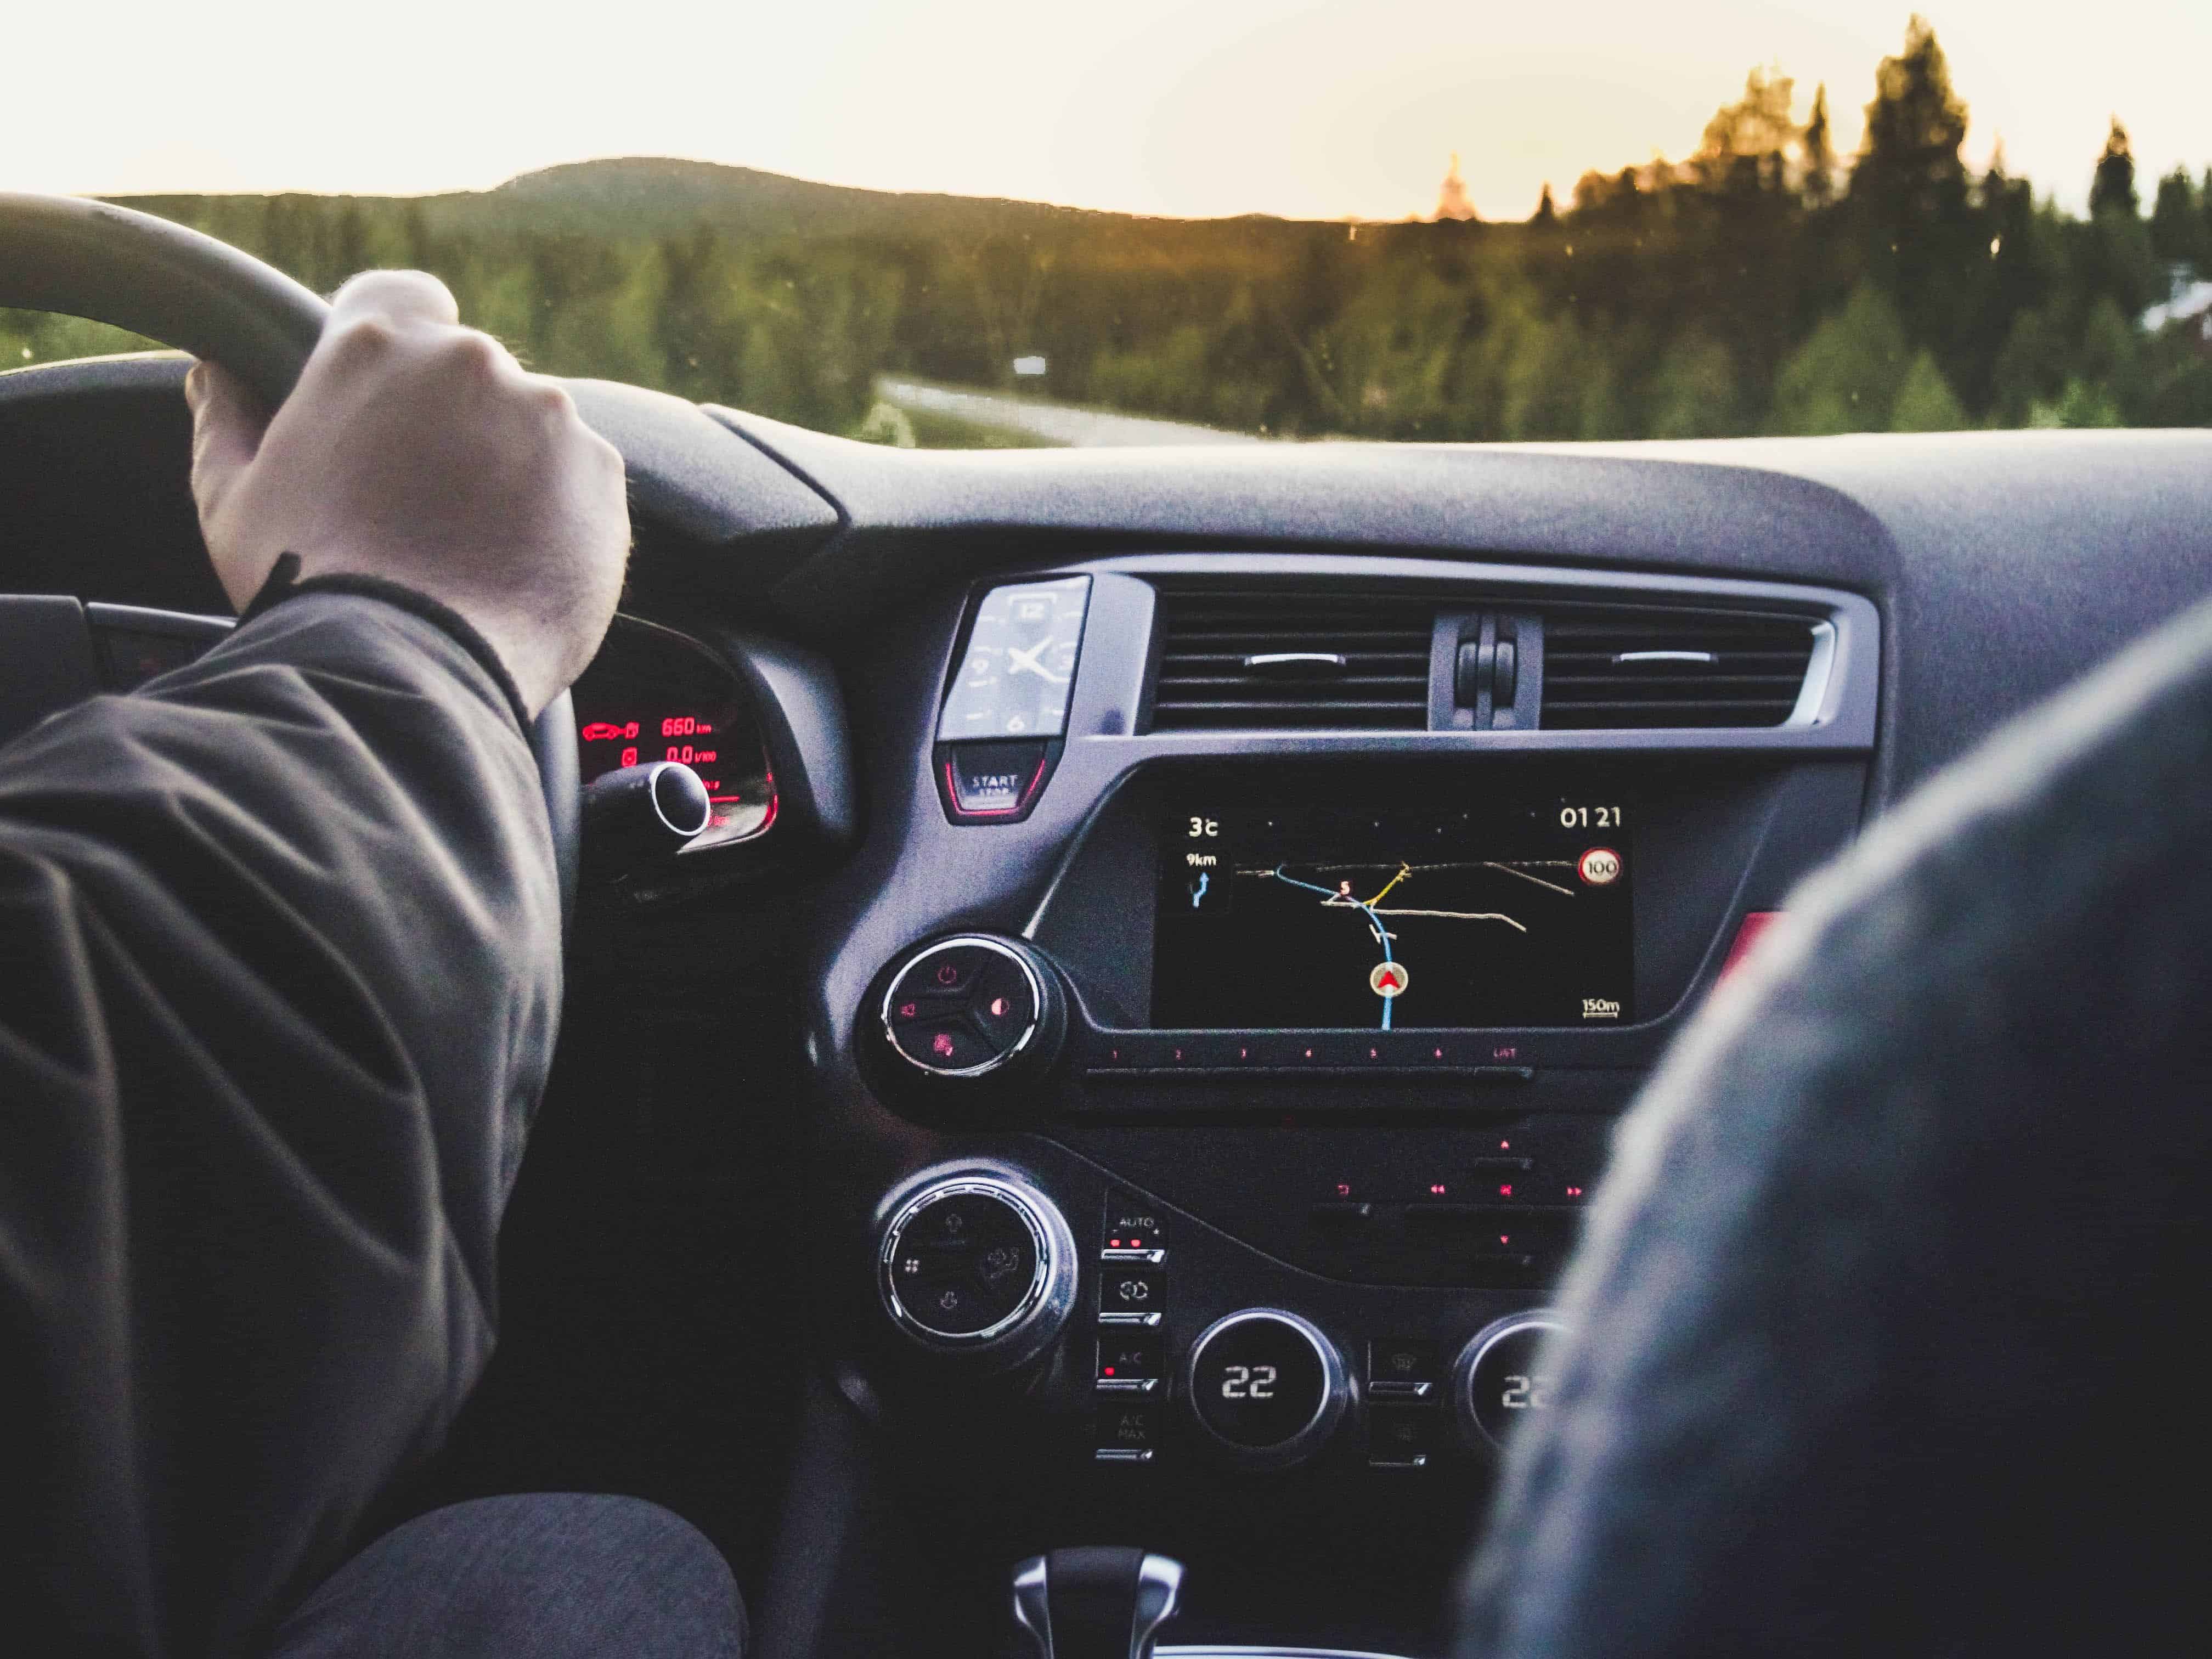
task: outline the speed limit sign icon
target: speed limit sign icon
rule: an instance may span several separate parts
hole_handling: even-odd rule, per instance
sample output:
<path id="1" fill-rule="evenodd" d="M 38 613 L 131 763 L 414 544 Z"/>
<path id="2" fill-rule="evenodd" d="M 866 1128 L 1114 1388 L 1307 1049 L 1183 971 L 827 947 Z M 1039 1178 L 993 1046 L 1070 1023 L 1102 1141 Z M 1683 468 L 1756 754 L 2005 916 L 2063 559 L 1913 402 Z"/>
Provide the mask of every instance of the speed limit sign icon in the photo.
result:
<path id="1" fill-rule="evenodd" d="M 1599 886 L 1609 884 L 1620 878 L 1623 867 L 1620 855 L 1613 849 L 1601 847 L 1589 848 L 1581 855 L 1577 866 L 1581 879 L 1587 884 Z"/>

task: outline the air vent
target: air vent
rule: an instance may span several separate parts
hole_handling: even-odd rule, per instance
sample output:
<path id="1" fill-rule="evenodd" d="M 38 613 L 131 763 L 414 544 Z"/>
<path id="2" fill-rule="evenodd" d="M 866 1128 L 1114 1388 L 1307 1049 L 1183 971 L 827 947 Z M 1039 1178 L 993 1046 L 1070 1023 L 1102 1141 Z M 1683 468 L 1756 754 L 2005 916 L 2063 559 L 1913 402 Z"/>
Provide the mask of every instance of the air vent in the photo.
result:
<path id="1" fill-rule="evenodd" d="M 1152 729 L 1364 729 L 1423 730 L 1427 726 L 1431 651 L 1436 604 L 1416 598 L 1297 589 L 1161 589 L 1158 600 L 1158 662 Z"/>
<path id="2" fill-rule="evenodd" d="M 1807 619 L 1750 612 L 1665 607 L 1559 607 L 1545 611 L 1541 726 L 1551 729 L 1776 726 L 1788 720 L 1801 696 L 1814 649 L 1815 623 Z"/>

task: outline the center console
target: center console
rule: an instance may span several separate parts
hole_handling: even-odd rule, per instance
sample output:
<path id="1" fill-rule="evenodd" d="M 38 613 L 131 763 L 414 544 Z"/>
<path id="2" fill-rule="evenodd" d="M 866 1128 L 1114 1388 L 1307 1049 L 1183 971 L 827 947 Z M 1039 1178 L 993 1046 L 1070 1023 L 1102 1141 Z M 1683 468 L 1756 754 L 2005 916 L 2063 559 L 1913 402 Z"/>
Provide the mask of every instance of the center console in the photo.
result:
<path id="1" fill-rule="evenodd" d="M 844 1197 L 819 1223 L 818 1333 L 842 1396 L 868 1418 L 910 1503 L 958 1519 L 918 1535 L 931 1567 L 995 1606 L 1012 1561 L 1108 1539 L 1189 1559 L 1191 1637 L 1417 1650 L 1513 1427 L 1547 1408 L 1551 1297 L 1604 1179 L 1613 1125 L 1669 1041 L 1717 984 L 1736 945 L 1856 830 L 1874 732 L 1875 619 L 1863 600 L 1815 589 L 1392 560 L 1188 554 L 1101 560 L 946 598 L 884 659 L 864 729 L 885 733 L 871 764 L 884 819 L 825 967 L 815 1054 L 825 1191 Z M 1356 1583 L 1389 1587 L 1391 1607 L 1345 1597 Z"/>

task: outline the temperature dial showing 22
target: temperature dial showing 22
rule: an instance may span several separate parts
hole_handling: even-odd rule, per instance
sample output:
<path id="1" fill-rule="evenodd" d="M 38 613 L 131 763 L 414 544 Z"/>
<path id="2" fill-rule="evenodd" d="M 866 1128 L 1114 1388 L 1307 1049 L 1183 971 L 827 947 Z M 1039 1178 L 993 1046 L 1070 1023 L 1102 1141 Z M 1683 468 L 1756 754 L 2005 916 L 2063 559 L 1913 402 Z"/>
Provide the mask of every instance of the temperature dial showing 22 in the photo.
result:
<path id="1" fill-rule="evenodd" d="M 1187 1394 L 1200 1425 L 1227 1457 L 1249 1468 L 1280 1468 L 1303 1461 L 1324 1443 L 1343 1415 L 1351 1393 L 1347 1372 L 1339 1351 L 1324 1334 L 1299 1316 L 1277 1310 L 1255 1309 L 1229 1315 L 1208 1328 L 1194 1345 L 1188 1363 Z"/>
<path id="2" fill-rule="evenodd" d="M 1552 1381 L 1546 1356 L 1547 1345 L 1566 1330 L 1559 1316 L 1543 1310 L 1505 1316 L 1482 1329 L 1463 1349 L 1454 1366 L 1453 1393 L 1462 1430 L 1471 1444 L 1502 1450 L 1509 1435 L 1519 1424 L 1549 1407 Z"/>
<path id="3" fill-rule="evenodd" d="M 973 933 L 940 940 L 915 952 L 893 974 L 880 1006 L 883 1030 L 891 1050 L 909 1065 L 936 1078 L 973 1079 L 1000 1072 L 1036 1073 L 1050 1063 L 1065 1027 L 1064 1006 L 1053 969 L 1033 949 L 1018 940 Z"/>

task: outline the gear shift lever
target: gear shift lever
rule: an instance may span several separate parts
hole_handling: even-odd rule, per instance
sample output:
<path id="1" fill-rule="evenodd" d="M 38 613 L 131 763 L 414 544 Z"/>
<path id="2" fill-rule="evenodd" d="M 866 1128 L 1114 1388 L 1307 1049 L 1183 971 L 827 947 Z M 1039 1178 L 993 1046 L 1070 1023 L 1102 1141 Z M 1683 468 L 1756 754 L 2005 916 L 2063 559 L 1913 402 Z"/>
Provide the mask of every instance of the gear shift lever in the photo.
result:
<path id="1" fill-rule="evenodd" d="M 1150 1659 L 1157 1631 L 1175 1612 L 1184 1569 L 1179 1562 L 1133 1547 L 1085 1547 L 1060 1549 L 1026 1559 L 1015 1567 L 1012 1582 L 1014 1620 L 1035 1643 L 1036 1659 Z"/>

